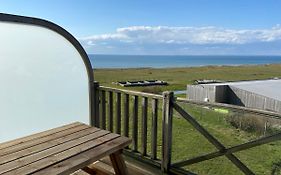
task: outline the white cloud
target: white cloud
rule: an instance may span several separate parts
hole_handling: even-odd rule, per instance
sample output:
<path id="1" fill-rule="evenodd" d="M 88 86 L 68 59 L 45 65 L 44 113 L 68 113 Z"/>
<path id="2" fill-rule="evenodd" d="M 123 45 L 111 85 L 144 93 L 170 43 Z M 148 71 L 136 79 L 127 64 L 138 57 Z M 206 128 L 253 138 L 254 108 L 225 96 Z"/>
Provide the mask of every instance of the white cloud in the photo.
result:
<path id="1" fill-rule="evenodd" d="M 159 26 L 155 27 L 147 26 L 135 26 L 123 28 L 118 28 L 115 33 L 109 34 L 95 35 L 79 39 L 82 41 L 91 41 L 91 44 L 96 42 L 105 41 L 133 42 L 150 43 L 176 43 L 181 44 L 185 43 L 196 44 L 241 44 L 260 41 L 261 42 L 272 41 L 281 39 L 281 29 L 280 25 L 278 25 L 270 29 L 250 30 L 240 30 L 228 29 L 213 27 L 175 27 Z"/>
<path id="2" fill-rule="evenodd" d="M 157 26 L 133 26 L 129 27 L 119 28 L 113 33 L 104 34 L 100 35 L 95 35 L 78 39 L 82 44 L 85 48 L 99 49 L 103 49 L 102 46 L 105 42 L 107 46 L 111 46 L 116 48 L 130 45 L 130 47 L 134 45 L 134 49 L 138 50 L 138 47 L 149 47 L 153 46 L 154 48 L 160 45 L 176 45 L 185 47 L 189 47 L 191 45 L 239 45 L 255 43 L 261 43 L 272 42 L 281 40 L 281 25 L 275 25 L 277 26 L 267 29 L 229 29 L 217 27 L 210 26 L 204 27 L 179 27 Z"/>

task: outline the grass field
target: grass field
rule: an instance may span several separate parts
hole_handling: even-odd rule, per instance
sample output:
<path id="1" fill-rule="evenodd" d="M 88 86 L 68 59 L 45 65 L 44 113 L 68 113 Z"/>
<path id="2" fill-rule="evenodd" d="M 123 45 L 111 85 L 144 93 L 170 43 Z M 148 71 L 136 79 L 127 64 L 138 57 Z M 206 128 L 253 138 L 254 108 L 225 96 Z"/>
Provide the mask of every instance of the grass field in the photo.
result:
<path id="1" fill-rule="evenodd" d="M 232 111 L 228 114 L 219 113 L 211 109 L 205 108 L 201 106 L 183 104 L 179 104 L 188 112 L 206 129 L 222 143 L 227 147 L 234 146 L 263 136 L 254 131 L 252 132 L 243 131 L 234 127 L 227 121 L 229 117 L 235 115 L 244 116 L 250 114 L 242 113 L 240 114 L 234 111 Z M 179 117 L 177 113 L 174 114 L 173 141 L 173 151 L 172 153 L 174 162 L 183 159 L 183 157 L 188 158 L 212 152 L 217 149 L 211 144 L 201 135 L 186 121 Z M 256 147 L 236 153 L 234 154 L 256 174 L 271 174 L 274 168 L 274 165 L 280 163 L 281 159 L 281 141 Z M 242 174 L 225 156 L 206 161 L 186 167 L 185 168 L 193 172 L 200 174 Z"/>
<path id="2" fill-rule="evenodd" d="M 122 88 L 112 83 L 112 82 L 128 80 L 134 80 L 157 79 L 166 81 L 170 84 L 168 86 L 154 87 L 135 87 L 126 89 L 150 92 L 160 92 L 166 90 L 178 90 L 185 89 L 186 84 L 192 84 L 195 79 L 215 79 L 229 81 L 243 80 L 264 79 L 276 77 L 281 77 L 281 65 L 263 65 L 259 66 L 215 67 L 181 68 L 153 69 L 98 69 L 94 71 L 95 80 L 100 82 L 101 85 Z M 261 136 L 254 132 L 249 132 L 233 127 L 226 119 L 235 113 L 225 114 L 200 106 L 181 104 L 182 107 L 187 111 L 203 126 L 221 142 L 226 146 L 232 146 L 252 140 Z M 196 131 L 187 121 L 182 118 L 175 112 L 173 122 L 173 135 L 172 162 L 175 162 L 203 154 L 217 150 L 211 144 Z M 257 174 L 271 174 L 275 164 L 281 164 L 281 142 L 273 143 L 261 146 L 234 154 L 240 159 L 252 170 Z M 242 174 L 226 157 L 221 157 L 216 159 L 185 167 L 186 169 L 199 174 Z M 158 129 L 159 130 L 158 141 L 158 155 L 160 155 L 161 141 L 160 132 L 161 134 L 161 112 L 159 111 L 158 121 L 160 125 Z M 148 116 L 148 138 L 150 137 L 151 120 Z M 150 152 L 150 141 L 148 140 L 148 152 Z M 280 173 L 280 165 L 275 174 Z M 148 111 L 150 117 L 151 109 L 149 106 Z M 131 121 L 131 127 L 135 126 Z M 141 110 L 138 115 L 141 116 Z M 245 115 L 243 113 L 237 115 Z M 139 120 L 139 128 L 141 128 L 140 124 Z M 130 112 L 133 112 L 131 107 Z M 161 106 L 159 106 L 161 111 Z"/>
<path id="3" fill-rule="evenodd" d="M 250 80 L 257 79 L 266 79 L 276 77 L 281 77 L 281 64 L 277 64 L 273 65 L 269 65 L 247 66 L 211 66 L 201 67 L 179 68 L 162 68 L 158 69 L 150 68 L 123 69 L 95 69 L 94 72 L 95 80 L 99 82 L 103 85 L 122 88 L 123 87 L 112 84 L 112 82 L 132 80 L 140 80 L 155 79 L 167 81 L 169 84 L 168 86 L 146 87 L 138 87 L 128 88 L 136 90 L 151 92 L 160 92 L 166 90 L 181 90 L 186 89 L 186 84 L 192 84 L 194 80 L 201 79 L 214 79 L 226 81 Z"/>

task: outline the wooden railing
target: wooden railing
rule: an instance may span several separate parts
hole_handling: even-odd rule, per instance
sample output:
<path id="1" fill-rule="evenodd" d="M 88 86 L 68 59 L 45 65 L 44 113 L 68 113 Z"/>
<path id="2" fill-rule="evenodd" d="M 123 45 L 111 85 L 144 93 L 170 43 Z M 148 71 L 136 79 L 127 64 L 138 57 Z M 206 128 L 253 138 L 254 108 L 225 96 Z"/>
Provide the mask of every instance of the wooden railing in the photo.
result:
<path id="1" fill-rule="evenodd" d="M 194 104 L 198 105 L 225 108 L 238 111 L 241 111 L 254 114 L 262 115 L 263 117 L 267 117 L 275 119 L 281 119 L 281 115 L 277 113 L 270 112 L 236 106 L 224 104 L 212 103 L 200 102 L 192 101 L 184 99 L 173 100 L 172 107 L 187 121 L 202 135 L 213 145 L 217 148 L 218 151 L 213 152 L 195 157 L 187 160 L 184 160 L 171 164 L 171 168 L 175 169 L 201 162 L 212 159 L 222 156 L 226 156 L 233 164 L 245 174 L 253 174 L 255 173 L 251 170 L 232 153 L 234 153 L 252 148 L 266 144 L 272 142 L 277 141 L 281 139 L 281 132 L 271 135 L 267 136 L 251 141 L 241 144 L 237 145 L 227 148 L 212 135 L 201 125 L 186 111 L 179 105 L 178 106 L 177 101 L 178 101 L 190 104 Z"/>
<path id="2" fill-rule="evenodd" d="M 219 107 L 239 111 L 257 114 L 276 119 L 281 118 L 280 114 L 224 104 L 214 103 L 197 102 L 179 98 L 175 98 L 172 92 L 165 92 L 161 95 L 126 90 L 101 86 L 96 82 L 94 86 L 95 96 L 95 117 L 91 119 L 93 125 L 128 137 L 132 138 L 132 144 L 125 150 L 125 154 L 134 157 L 140 161 L 148 163 L 161 169 L 162 173 L 185 174 L 193 174 L 181 167 L 224 156 L 228 159 L 245 174 L 255 174 L 250 169 L 233 154 L 234 153 L 268 143 L 281 139 L 281 133 L 263 137 L 249 142 L 230 147 L 226 147 L 211 134 L 201 125 L 196 120 L 189 112 L 177 103 L 193 104 L 206 107 Z M 171 163 L 172 151 L 173 110 L 175 110 L 183 118 L 188 122 L 213 145 L 216 147 L 217 151 L 195 157 L 189 159 Z"/>
<path id="3" fill-rule="evenodd" d="M 161 95 L 131 91 L 107 87 L 101 86 L 96 82 L 94 86 L 95 98 L 95 118 L 92 119 L 92 125 L 132 138 L 132 142 L 131 146 L 127 148 L 125 153 L 131 156 L 134 156 L 140 160 L 158 167 L 167 167 L 160 160 L 166 160 L 165 163 L 171 161 L 168 157 L 170 153 L 169 149 L 162 153 L 159 146 L 171 142 L 170 138 L 164 137 L 166 132 L 166 128 L 162 128 L 162 118 L 167 118 L 165 113 L 162 113 L 161 105 L 165 104 L 169 107 L 171 106 L 162 102 L 168 100 Z"/>

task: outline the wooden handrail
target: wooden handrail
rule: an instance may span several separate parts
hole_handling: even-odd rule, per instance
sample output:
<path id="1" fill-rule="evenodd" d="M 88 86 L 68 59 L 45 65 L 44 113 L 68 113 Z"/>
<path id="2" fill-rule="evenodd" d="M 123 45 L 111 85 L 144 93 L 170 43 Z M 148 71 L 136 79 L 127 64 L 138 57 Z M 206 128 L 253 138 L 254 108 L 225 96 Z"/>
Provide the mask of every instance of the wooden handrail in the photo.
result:
<path id="1" fill-rule="evenodd" d="M 162 95 L 149 93 L 135 91 L 120 89 L 108 87 L 103 86 L 99 86 L 99 89 L 102 90 L 109 91 L 117 93 L 123 93 L 131 95 L 135 95 L 145 97 L 158 99 L 162 99 L 163 96 Z"/>
<path id="2" fill-rule="evenodd" d="M 176 98 L 177 103 L 178 102 L 182 102 L 184 103 L 197 105 L 202 106 L 214 107 L 221 108 L 229 109 L 237 111 L 241 111 L 249 113 L 259 114 L 264 116 L 267 117 L 281 119 L 281 114 L 279 113 L 268 111 L 256 109 L 240 106 L 228 104 L 222 103 L 208 102 L 204 102 L 192 100 L 190 100 L 182 98 Z"/>

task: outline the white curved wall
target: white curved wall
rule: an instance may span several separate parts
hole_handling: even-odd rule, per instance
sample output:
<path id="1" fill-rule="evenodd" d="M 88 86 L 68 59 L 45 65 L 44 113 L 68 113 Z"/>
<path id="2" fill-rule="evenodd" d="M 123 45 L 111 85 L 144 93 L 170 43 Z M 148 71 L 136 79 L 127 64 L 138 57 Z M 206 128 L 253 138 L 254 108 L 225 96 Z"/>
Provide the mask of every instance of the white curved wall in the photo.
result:
<path id="1" fill-rule="evenodd" d="M 73 45 L 60 35 L 46 28 L 30 25 L 26 25 L 14 23 L 0 22 L 0 122 L 0 142 L 16 138 L 71 122 L 78 121 L 88 123 L 89 113 L 88 86 L 88 79 L 86 69 L 80 55 Z"/>

